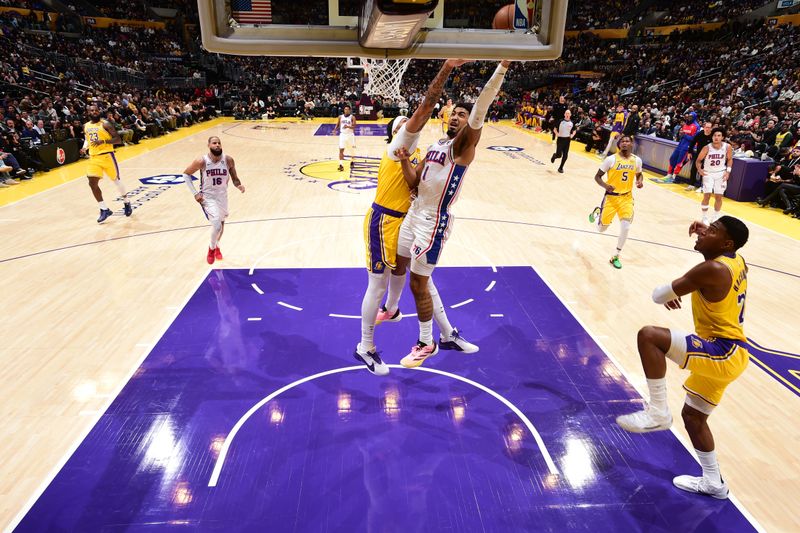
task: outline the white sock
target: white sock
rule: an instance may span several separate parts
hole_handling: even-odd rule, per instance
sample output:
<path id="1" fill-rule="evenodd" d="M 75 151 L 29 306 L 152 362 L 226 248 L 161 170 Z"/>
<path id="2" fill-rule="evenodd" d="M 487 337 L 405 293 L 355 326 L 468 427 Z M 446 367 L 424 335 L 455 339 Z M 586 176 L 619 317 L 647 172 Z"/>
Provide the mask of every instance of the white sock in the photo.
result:
<path id="1" fill-rule="evenodd" d="M 105 210 L 108 209 L 107 206 L 104 201 L 102 201 L 98 202 L 98 203 L 101 210 Z"/>
<path id="2" fill-rule="evenodd" d="M 420 329 L 419 341 L 427 345 L 431 345 L 433 343 L 432 326 L 432 319 L 424 322 L 419 320 L 419 331 Z"/>
<path id="3" fill-rule="evenodd" d="M 703 471 L 703 477 L 713 485 L 718 486 L 722 485 L 720 470 L 715 451 L 714 450 L 707 452 L 700 451 L 695 449 L 697 455 Z"/>
<path id="4" fill-rule="evenodd" d="M 375 348 L 374 341 L 374 337 L 375 319 L 382 299 L 386 291 L 388 271 L 381 274 L 368 273 L 369 277 L 368 286 L 362 301 L 361 312 L 361 333 L 360 350 L 369 351 Z"/>
<path id="5" fill-rule="evenodd" d="M 221 228 L 221 221 L 212 221 L 211 234 L 210 245 L 210 249 L 216 249 L 218 242 L 220 234 Z"/>
<path id="6" fill-rule="evenodd" d="M 119 195 L 125 203 L 128 203 L 128 201 L 125 197 L 127 193 L 126 189 L 124 185 L 121 181 L 121 179 L 115 179 L 117 180 L 113 180 L 113 182 L 116 186 L 119 192 Z"/>
<path id="7" fill-rule="evenodd" d="M 714 213 L 713 217 L 712 222 L 718 220 L 721 216 L 721 210 L 715 210 Z"/>
<path id="8" fill-rule="evenodd" d="M 429 278 L 428 283 L 429 292 L 431 296 L 433 305 L 433 316 L 443 337 L 449 338 L 453 331 L 453 328 L 449 321 L 441 298 L 436 287 L 433 282 L 432 278 Z"/>
<path id="9" fill-rule="evenodd" d="M 396 312 L 399 306 L 399 302 L 405 285 L 406 279 L 406 275 L 395 275 L 393 274 L 389 276 L 389 288 L 385 306 L 388 311 L 393 314 Z"/>
<path id="10" fill-rule="evenodd" d="M 617 251 L 617 255 L 621 254 L 622 249 L 627 239 L 628 235 L 631 225 L 631 221 L 627 220 L 622 220 L 620 232 L 618 238 Z"/>
<path id="11" fill-rule="evenodd" d="M 708 215 L 709 206 L 706 205 L 706 206 L 701 205 L 701 212 L 703 219 L 707 219 Z"/>
<path id="12" fill-rule="evenodd" d="M 660 413 L 664 413 L 665 414 L 669 412 L 667 401 L 667 391 L 666 378 L 662 378 L 658 379 L 646 379 L 650 396 L 649 405 Z"/>

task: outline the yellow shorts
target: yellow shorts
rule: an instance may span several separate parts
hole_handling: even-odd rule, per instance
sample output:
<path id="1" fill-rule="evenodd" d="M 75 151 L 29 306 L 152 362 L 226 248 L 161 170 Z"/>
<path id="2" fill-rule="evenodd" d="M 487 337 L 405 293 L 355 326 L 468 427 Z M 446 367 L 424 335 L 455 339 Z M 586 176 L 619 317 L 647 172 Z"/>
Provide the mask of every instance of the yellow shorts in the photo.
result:
<path id="1" fill-rule="evenodd" d="M 366 247 L 367 270 L 373 273 L 383 273 L 387 267 L 393 270 L 396 266 L 396 259 L 399 231 L 406 213 L 394 211 L 374 203 L 365 216 L 364 225 L 364 236 Z"/>
<path id="2" fill-rule="evenodd" d="M 742 374 L 749 362 L 749 355 L 747 343 L 738 340 L 720 339 L 704 339 L 694 334 L 686 335 L 687 351 L 685 360 L 681 367 L 688 369 L 692 372 L 684 384 L 684 389 L 690 394 L 713 406 L 718 405 L 727 386 Z"/>
<path id="3" fill-rule="evenodd" d="M 108 153 L 91 156 L 88 163 L 87 176 L 102 178 L 105 173 L 111 180 L 119 179 L 119 171 L 117 161 L 114 152 L 110 152 Z"/>
<path id="4" fill-rule="evenodd" d="M 622 220 L 628 220 L 632 221 L 634 216 L 634 204 L 632 194 L 628 193 L 623 195 L 617 196 L 606 194 L 601 204 L 600 224 L 606 226 L 611 224 L 615 216 Z"/>

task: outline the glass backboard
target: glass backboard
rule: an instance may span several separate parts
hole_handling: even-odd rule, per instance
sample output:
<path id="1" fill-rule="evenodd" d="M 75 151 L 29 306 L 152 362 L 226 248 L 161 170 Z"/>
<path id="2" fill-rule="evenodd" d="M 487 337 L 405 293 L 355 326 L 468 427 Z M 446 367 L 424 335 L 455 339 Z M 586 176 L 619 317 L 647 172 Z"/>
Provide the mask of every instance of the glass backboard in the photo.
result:
<path id="1" fill-rule="evenodd" d="M 513 0 L 440 0 L 408 48 L 362 47 L 359 43 L 359 13 L 374 0 L 198 0 L 203 46 L 210 52 L 245 55 L 440 59 L 445 58 L 458 58 L 478 60 L 547 60 L 559 57 L 562 49 L 567 6 L 567 0 L 516 0 L 513 28 L 505 30 L 491 29 L 496 11 Z M 420 3 L 425 0 L 392 0 L 399 3 Z"/>

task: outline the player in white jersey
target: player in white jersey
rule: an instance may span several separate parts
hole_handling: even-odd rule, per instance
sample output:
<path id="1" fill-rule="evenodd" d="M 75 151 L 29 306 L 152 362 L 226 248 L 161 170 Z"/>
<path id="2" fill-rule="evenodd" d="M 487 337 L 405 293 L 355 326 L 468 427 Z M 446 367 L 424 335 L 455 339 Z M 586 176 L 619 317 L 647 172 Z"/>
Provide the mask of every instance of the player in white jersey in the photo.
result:
<path id="1" fill-rule="evenodd" d="M 354 353 L 355 359 L 365 364 L 369 371 L 377 375 L 389 374 L 389 368 L 382 360 L 375 344 L 374 334 L 376 325 L 385 322 L 397 322 L 403 317 L 399 309 L 399 302 L 405 282 L 410 259 L 397 256 L 397 244 L 400 227 L 411 202 L 411 192 L 403 170 L 400 154 L 414 154 L 412 158 L 417 159 L 417 146 L 421 131 L 431 116 L 433 108 L 451 71 L 467 61 L 450 59 L 444 62 L 437 74 L 430 84 L 423 100 L 410 119 L 404 116 L 396 117 L 387 127 L 389 145 L 383 154 L 377 176 L 377 186 L 375 199 L 365 219 L 365 240 L 367 252 L 368 285 L 361 304 L 361 338 Z M 435 308 L 434 317 L 442 332 L 455 332 L 452 348 L 468 353 L 477 352 L 477 347 L 460 338 L 448 320 L 444 305 L 432 279 L 427 284 Z M 384 295 L 388 295 L 385 306 L 379 306 Z"/>
<path id="2" fill-rule="evenodd" d="M 701 202 L 702 222 L 707 225 L 720 217 L 723 197 L 732 168 L 733 158 L 732 147 L 727 143 L 723 142 L 725 132 L 720 128 L 712 129 L 712 143 L 703 147 L 697 158 L 696 165 L 699 174 L 702 178 L 702 184 L 703 198 Z M 708 212 L 710 198 L 713 193 L 715 201 L 713 218 L 709 221 Z"/>
<path id="3" fill-rule="evenodd" d="M 354 151 L 356 148 L 355 134 L 356 120 L 355 116 L 351 114 L 351 105 L 345 105 L 343 114 L 338 117 L 337 123 L 332 133 L 333 134 L 339 133 L 339 163 L 338 171 L 344 171 L 343 165 L 345 149 L 349 146 Z"/>
<path id="4" fill-rule="evenodd" d="M 217 260 L 223 259 L 218 243 L 224 230 L 224 222 L 228 215 L 228 199 L 227 190 L 229 179 L 243 194 L 246 189 L 238 178 L 233 158 L 223 153 L 219 137 L 213 136 L 208 139 L 209 153 L 195 159 L 184 171 L 183 178 L 195 199 L 202 207 L 204 214 L 211 224 L 211 238 L 207 256 L 207 264 L 212 264 Z M 200 170 L 200 189 L 198 192 L 193 183 L 193 173 Z"/>
<path id="5" fill-rule="evenodd" d="M 398 245 L 398 256 L 410 259 L 411 271 L 410 286 L 415 299 L 419 323 L 419 339 L 409 354 L 400 361 L 402 365 L 409 368 L 420 366 L 426 358 L 436 354 L 440 347 L 458 349 L 459 332 L 453 328 L 450 333 L 441 330 L 439 343 L 434 342 L 432 332 L 433 302 L 428 285 L 428 281 L 441 255 L 443 247 L 452 228 L 450 209 L 457 199 L 468 166 L 473 161 L 488 109 L 496 97 L 510 62 L 503 60 L 484 87 L 474 105 L 460 103 L 455 106 L 450 118 L 447 137 L 430 146 L 423 162 L 414 168 L 407 159 L 403 160 L 404 176 L 412 189 L 417 188 L 417 194 L 401 227 Z"/>

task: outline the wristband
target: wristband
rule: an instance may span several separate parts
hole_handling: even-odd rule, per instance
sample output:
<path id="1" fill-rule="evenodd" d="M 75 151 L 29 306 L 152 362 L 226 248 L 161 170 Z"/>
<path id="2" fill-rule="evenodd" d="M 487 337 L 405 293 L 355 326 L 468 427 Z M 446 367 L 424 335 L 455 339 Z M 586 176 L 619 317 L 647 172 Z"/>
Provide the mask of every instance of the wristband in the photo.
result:
<path id="1" fill-rule="evenodd" d="M 726 170 L 729 174 L 732 170 L 732 167 L 728 167 L 727 166 Z"/>

